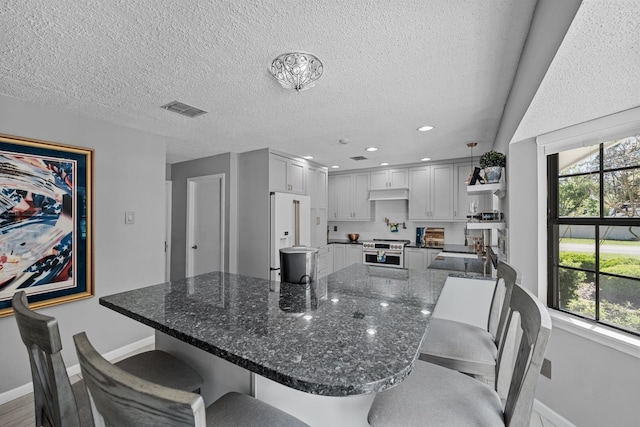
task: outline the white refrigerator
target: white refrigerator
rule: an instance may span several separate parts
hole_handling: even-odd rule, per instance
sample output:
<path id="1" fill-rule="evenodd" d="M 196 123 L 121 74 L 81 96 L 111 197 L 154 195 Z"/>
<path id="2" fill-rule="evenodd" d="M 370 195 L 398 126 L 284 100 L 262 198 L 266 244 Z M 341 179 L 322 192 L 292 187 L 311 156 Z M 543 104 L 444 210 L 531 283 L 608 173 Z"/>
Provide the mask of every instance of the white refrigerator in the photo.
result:
<path id="1" fill-rule="evenodd" d="M 310 246 L 311 241 L 310 236 L 311 217 L 310 200 L 310 196 L 297 195 L 286 193 L 272 192 L 270 200 L 270 244 L 269 248 L 270 270 L 270 280 L 280 282 L 280 255 L 279 250 L 282 248 L 296 246 Z"/>

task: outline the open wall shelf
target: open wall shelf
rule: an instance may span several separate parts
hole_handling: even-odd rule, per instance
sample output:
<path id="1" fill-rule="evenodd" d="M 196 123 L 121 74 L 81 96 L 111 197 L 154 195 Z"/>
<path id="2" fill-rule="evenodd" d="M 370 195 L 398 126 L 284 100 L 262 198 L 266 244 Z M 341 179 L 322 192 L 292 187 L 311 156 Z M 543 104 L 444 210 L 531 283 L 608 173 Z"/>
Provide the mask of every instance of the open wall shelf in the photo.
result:
<path id="1" fill-rule="evenodd" d="M 467 185 L 467 193 L 476 195 L 487 194 L 492 194 L 497 196 L 500 198 L 504 198 L 506 194 L 506 182 L 501 182 L 499 183 L 491 184 L 487 184 Z"/>

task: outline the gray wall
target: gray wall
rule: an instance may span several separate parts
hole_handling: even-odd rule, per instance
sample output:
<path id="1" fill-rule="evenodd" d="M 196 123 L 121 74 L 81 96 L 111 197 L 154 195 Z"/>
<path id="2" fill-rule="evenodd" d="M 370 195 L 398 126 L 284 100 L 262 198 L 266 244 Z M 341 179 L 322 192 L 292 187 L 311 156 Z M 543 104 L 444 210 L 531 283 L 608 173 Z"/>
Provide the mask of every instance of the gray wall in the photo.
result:
<path id="1" fill-rule="evenodd" d="M 187 179 L 196 177 L 219 174 L 225 174 L 225 252 L 224 259 L 225 271 L 230 272 L 230 259 L 232 264 L 235 257 L 235 247 L 234 240 L 230 238 L 230 230 L 236 225 L 236 217 L 234 197 L 237 192 L 237 173 L 232 173 L 236 159 L 236 154 L 226 153 L 224 154 L 173 164 L 170 173 L 172 184 L 172 212 L 171 275 L 171 280 L 177 280 L 185 277 L 186 265 L 186 231 L 187 199 Z"/>
<path id="2" fill-rule="evenodd" d="M 46 108 L 0 95 L 0 133 L 95 149 L 94 178 L 94 237 L 95 297 L 42 309 L 42 313 L 58 318 L 62 337 L 63 356 L 68 367 L 77 363 L 72 335 L 85 330 L 99 352 L 105 353 L 154 335 L 151 329 L 99 305 L 97 300 L 101 296 L 162 282 L 164 278 L 164 214 L 165 147 L 164 138 L 102 122 L 62 113 L 53 108 Z M 13 316 L 0 318 L 0 361 L 0 394 L 31 382 L 27 352 L 20 338 Z M 135 211 L 135 225 L 124 225 L 125 211 Z"/>

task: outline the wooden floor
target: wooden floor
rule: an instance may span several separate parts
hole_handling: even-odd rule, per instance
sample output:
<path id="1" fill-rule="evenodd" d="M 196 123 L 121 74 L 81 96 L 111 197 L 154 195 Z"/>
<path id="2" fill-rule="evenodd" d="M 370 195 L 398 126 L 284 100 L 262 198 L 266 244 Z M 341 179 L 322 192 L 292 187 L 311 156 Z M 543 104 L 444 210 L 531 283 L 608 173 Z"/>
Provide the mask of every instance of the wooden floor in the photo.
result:
<path id="1" fill-rule="evenodd" d="M 0 406 L 0 426 L 5 427 L 34 427 L 35 425 L 34 405 L 33 394 L 31 393 Z M 79 376 L 71 376 L 71 382 L 73 383 L 79 380 Z"/>

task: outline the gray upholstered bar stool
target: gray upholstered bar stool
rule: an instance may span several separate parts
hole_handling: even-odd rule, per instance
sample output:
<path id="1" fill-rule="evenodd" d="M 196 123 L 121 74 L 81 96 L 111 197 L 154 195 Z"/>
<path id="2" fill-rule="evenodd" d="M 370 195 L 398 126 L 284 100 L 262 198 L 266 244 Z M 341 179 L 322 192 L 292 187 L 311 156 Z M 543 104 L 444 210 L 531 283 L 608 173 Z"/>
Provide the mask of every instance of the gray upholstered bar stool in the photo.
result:
<path id="1" fill-rule="evenodd" d="M 546 347 L 551 331 L 551 320 L 548 312 L 538 299 L 525 289 L 515 284 L 512 294 L 506 328 L 505 342 L 499 353 L 496 384 L 502 384 L 501 377 L 510 378 L 504 404 L 497 389 L 459 372 L 430 363 L 417 360 L 414 369 L 406 379 L 398 385 L 376 395 L 368 419 L 372 427 L 449 426 L 461 427 L 470 426 L 529 426 L 536 387 Z M 511 363 L 515 351 L 515 363 Z"/>
<path id="2" fill-rule="evenodd" d="M 13 310 L 21 337 L 28 351 L 34 390 L 36 425 L 67 426 L 93 426 L 88 398 L 84 384 L 80 381 L 71 385 L 61 353 L 62 347 L 58 323 L 55 318 L 38 313 L 30 309 L 25 292 L 21 291 L 14 294 L 12 301 Z M 199 391 L 203 383 L 202 377 L 187 364 L 163 351 L 155 350 L 134 355 L 117 363 L 121 368 L 154 382 L 187 391 Z"/>
<path id="3" fill-rule="evenodd" d="M 496 363 L 499 348 L 501 344 L 513 285 L 521 283 L 521 275 L 518 270 L 504 262 L 499 262 L 497 272 L 497 278 L 490 307 L 487 328 L 483 328 L 465 323 L 446 319 L 431 318 L 421 349 L 420 359 L 432 363 L 471 375 L 485 382 L 490 383 L 495 379 Z"/>
<path id="4" fill-rule="evenodd" d="M 106 424 L 121 427 L 166 426 L 307 426 L 303 422 L 292 416 L 252 397 L 233 392 L 227 393 L 205 409 L 203 398 L 199 395 L 166 387 L 147 381 L 120 369 L 103 358 L 93 347 L 84 332 L 74 335 L 74 340 L 83 378 L 95 405 L 95 418 L 102 417 Z"/>

